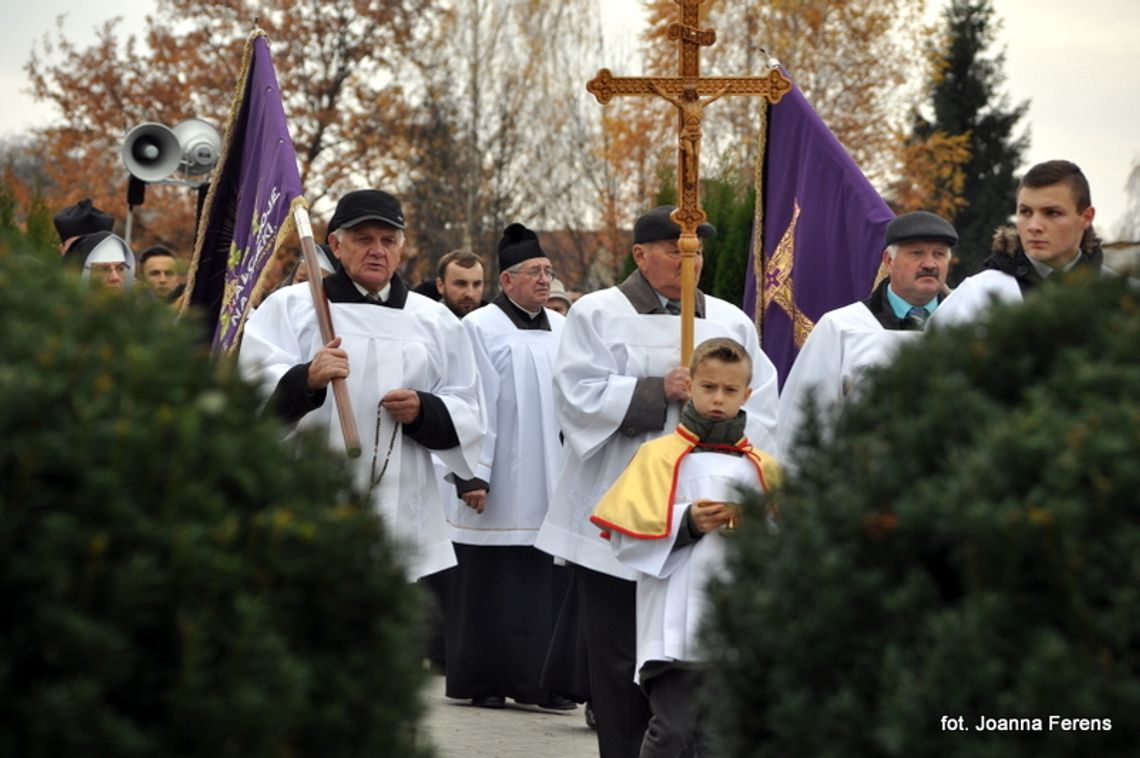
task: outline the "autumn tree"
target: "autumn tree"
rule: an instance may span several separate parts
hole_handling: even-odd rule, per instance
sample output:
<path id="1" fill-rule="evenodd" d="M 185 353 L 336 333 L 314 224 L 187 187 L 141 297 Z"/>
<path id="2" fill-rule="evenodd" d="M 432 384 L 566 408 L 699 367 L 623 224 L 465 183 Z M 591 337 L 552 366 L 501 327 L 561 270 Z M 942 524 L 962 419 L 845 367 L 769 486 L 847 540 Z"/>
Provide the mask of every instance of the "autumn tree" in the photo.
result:
<path id="1" fill-rule="evenodd" d="M 713 1 L 705 4 L 701 27 L 717 29 L 717 43 L 701 50 L 701 70 L 704 75 L 763 75 L 778 57 L 797 84 L 870 178 L 885 181 L 897 164 L 897 144 L 892 138 L 906 116 L 905 93 L 925 64 L 912 55 L 922 34 L 923 0 L 777 0 L 762 4 Z M 762 99 L 753 97 L 726 97 L 711 105 L 703 114 L 702 162 L 705 169 L 704 207 L 732 232 L 729 236 L 708 246 L 701 288 L 732 300 L 740 299 L 754 203 L 749 194 L 756 168 Z M 670 171 L 676 156 L 677 109 L 657 98 L 624 98 L 608 105 L 604 133 L 607 160 L 615 176 L 613 197 L 622 196 L 632 208 L 648 208 L 661 170 Z M 677 73 L 678 45 L 667 37 L 668 26 L 679 19 L 675 0 L 643 0 L 648 22 L 641 38 L 645 74 L 667 76 Z"/>
<path id="2" fill-rule="evenodd" d="M 493 263 L 495 246 L 504 226 L 516 220 L 543 229 L 580 229 L 594 224 L 594 199 L 589 182 L 582 180 L 597 167 L 590 154 L 597 139 L 597 108 L 589 108 L 584 85 L 596 60 L 601 31 L 589 0 L 511 2 L 507 0 L 460 0 L 444 9 L 434 41 L 419 51 L 421 86 L 415 147 L 417 151 L 410 188 L 417 200 L 420 224 L 430 226 L 440 240 L 437 247 L 422 252 L 433 261 L 453 246 L 469 247 Z"/>
<path id="3" fill-rule="evenodd" d="M 463 220 L 467 210 L 467 197 L 477 191 L 468 186 L 469 174 L 454 169 L 467 157 L 458 128 L 458 118 L 454 102 L 442 96 L 437 87 L 431 86 L 424 94 L 423 102 L 413 113 L 410 132 L 411 150 L 407 168 L 411 180 L 405 194 L 409 224 L 415 231 L 415 245 L 422 254 L 408 262 L 411 285 L 435 276 L 439 258 L 449 251 L 467 247 L 470 242 Z M 448 189 L 440 190 L 446 177 L 450 177 Z"/>
<path id="4" fill-rule="evenodd" d="M 918 210 L 926 210 L 951 219 L 969 203 L 963 195 L 966 180 L 965 165 L 970 159 L 969 134 L 948 135 L 940 131 L 931 131 L 923 137 L 913 133 L 902 137 L 899 175 L 891 185 L 889 192 L 894 209 L 900 213 Z"/>
<path id="5" fill-rule="evenodd" d="M 1028 108 L 1028 100 L 1013 106 L 1001 91 L 1004 80 L 1004 52 L 989 52 L 1001 27 L 990 0 L 953 0 L 943 11 L 944 28 L 941 53 L 938 58 L 930 88 L 931 119 L 916 115 L 913 133 L 920 143 L 941 135 L 945 138 L 964 138 L 970 157 L 962 166 L 964 178 L 960 194 L 963 201 L 953 215 L 953 221 L 960 236 L 955 252 L 958 262 L 950 275 L 955 282 L 976 271 L 989 252 L 994 229 L 1006 222 L 1013 209 L 1017 183 L 1016 174 L 1029 143 L 1028 133 L 1015 134 Z"/>
<path id="6" fill-rule="evenodd" d="M 892 129 L 901 128 L 906 115 L 906 94 L 925 64 L 914 56 L 924 31 L 921 21 L 925 0 L 773 0 L 763 3 L 742 3 L 714 0 L 707 4 L 702 26 L 717 29 L 717 43 L 702 50 L 702 73 L 708 75 L 763 75 L 772 57 L 781 61 L 795 83 L 872 181 L 883 181 L 894 169 L 896 145 L 891 137 Z M 730 97 L 717 102 L 706 113 L 705 151 L 714 162 L 728 156 L 747 176 L 755 160 L 754 139 L 759 123 L 760 98 Z M 650 25 L 646 34 L 647 68 L 658 74 L 676 71 L 676 45 L 665 38 L 668 24 L 676 18 L 676 4 L 671 0 L 645 0 Z"/>
<path id="7" fill-rule="evenodd" d="M 675 172 L 669 165 L 676 155 L 675 112 L 672 106 L 655 98 L 617 98 L 601 108 L 597 168 L 587 176 L 592 180 L 608 248 L 611 253 L 608 265 L 613 274 L 609 281 L 590 281 L 591 286 L 595 287 L 619 281 L 632 270 L 633 266 L 628 247 L 622 248 L 619 243 L 624 237 L 623 229 L 630 229 L 637 215 L 657 205 L 675 202 Z M 663 199 L 660 191 L 663 180 L 672 194 Z"/>
<path id="8" fill-rule="evenodd" d="M 1133 161 L 1131 172 L 1126 184 L 1126 193 L 1128 202 L 1125 214 L 1119 225 L 1117 232 L 1118 238 L 1123 241 L 1140 241 L 1140 157 Z"/>
<path id="9" fill-rule="evenodd" d="M 34 148 L 35 140 L 24 137 L 7 139 L 0 143 L 0 235 L 19 242 L 22 248 L 49 260 L 58 258 L 56 246 L 59 241 L 52 219 L 53 214 L 45 198 L 45 188 L 48 184 L 43 165 Z"/>
<path id="10" fill-rule="evenodd" d="M 0 180 L 0 235 L 9 235 L 20 231 L 16 221 L 17 209 L 17 202 L 15 193 L 8 176 L 2 176 Z"/>
<path id="11" fill-rule="evenodd" d="M 400 174 L 407 151 L 407 104 L 401 79 L 411 54 L 432 31 L 435 4 L 429 0 L 387 0 L 382 3 L 329 0 L 318 4 L 293 0 L 279 0 L 269 5 L 248 0 L 158 0 L 141 36 L 119 34 L 117 20 L 105 22 L 92 45 L 84 48 L 69 40 L 62 27 L 39 43 L 27 66 L 35 98 L 55 104 L 60 118 L 40 133 L 43 160 L 51 182 L 50 203 L 60 207 L 87 196 L 122 220 L 126 212 L 126 173 L 118 157 L 123 138 L 130 128 L 147 120 L 171 125 L 194 115 L 222 127 L 239 76 L 244 42 L 255 23 L 268 33 L 307 195 L 311 202 L 360 184 L 392 184 Z M 137 237 L 189 250 L 193 236 L 195 202 L 185 189 L 152 185 L 145 205 L 135 218 Z"/>
<path id="12" fill-rule="evenodd" d="M 32 249 L 48 253 L 50 257 L 54 258 L 58 236 L 53 223 L 53 214 L 43 194 L 37 191 L 30 199 L 25 220 L 25 232 L 29 245 Z"/>

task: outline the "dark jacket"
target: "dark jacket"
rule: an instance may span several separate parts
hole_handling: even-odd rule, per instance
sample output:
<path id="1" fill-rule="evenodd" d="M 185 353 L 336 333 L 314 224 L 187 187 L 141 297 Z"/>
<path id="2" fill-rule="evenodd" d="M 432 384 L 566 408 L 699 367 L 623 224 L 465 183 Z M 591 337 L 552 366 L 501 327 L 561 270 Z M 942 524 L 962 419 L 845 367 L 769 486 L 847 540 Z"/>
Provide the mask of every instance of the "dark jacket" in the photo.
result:
<path id="1" fill-rule="evenodd" d="M 867 299 L 863 300 L 863 304 L 886 330 L 906 330 L 911 328 L 898 318 L 890 304 L 887 295 L 887 289 L 889 282 L 889 277 L 882 280 Z"/>
<path id="2" fill-rule="evenodd" d="M 1030 261 L 1022 246 L 1016 228 L 1012 227 L 1001 227 L 995 230 L 991 254 L 983 261 L 983 269 L 994 269 L 1015 278 L 1023 296 L 1041 284 L 1044 280 Z M 1095 276 L 1100 274 L 1103 267 L 1103 253 L 1100 239 L 1090 227 L 1081 241 L 1080 257 L 1073 270 L 1083 270 Z"/>

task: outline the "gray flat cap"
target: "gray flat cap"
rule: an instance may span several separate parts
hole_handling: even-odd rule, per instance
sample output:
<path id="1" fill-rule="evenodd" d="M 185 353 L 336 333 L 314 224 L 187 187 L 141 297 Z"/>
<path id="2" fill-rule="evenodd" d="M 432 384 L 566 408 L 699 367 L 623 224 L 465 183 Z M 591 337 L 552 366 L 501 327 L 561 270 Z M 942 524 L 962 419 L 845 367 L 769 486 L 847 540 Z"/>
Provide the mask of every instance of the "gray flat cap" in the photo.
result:
<path id="1" fill-rule="evenodd" d="M 943 241 L 952 246 L 956 244 L 959 238 L 955 229 L 951 223 L 937 215 L 926 211 L 913 211 L 897 217 L 887 225 L 885 235 L 885 245 L 889 246 L 901 242 L 913 240 L 934 240 Z"/>

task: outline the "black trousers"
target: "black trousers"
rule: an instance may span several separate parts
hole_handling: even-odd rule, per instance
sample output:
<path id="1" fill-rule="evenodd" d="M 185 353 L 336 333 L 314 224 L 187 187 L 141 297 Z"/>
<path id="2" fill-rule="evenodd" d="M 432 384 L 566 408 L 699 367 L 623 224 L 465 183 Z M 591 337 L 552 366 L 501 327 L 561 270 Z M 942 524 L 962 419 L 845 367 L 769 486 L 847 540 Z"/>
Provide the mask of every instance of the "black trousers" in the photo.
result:
<path id="1" fill-rule="evenodd" d="M 643 687 L 647 693 L 653 715 L 650 721 L 641 747 L 640 758 L 708 758 L 713 755 L 705 727 L 707 716 L 700 698 L 705 677 L 704 670 L 690 667 L 663 666 L 651 677 L 643 680 Z"/>
<path id="2" fill-rule="evenodd" d="M 581 585 L 583 606 L 582 611 L 588 649 L 591 704 L 596 718 L 600 758 L 637 758 L 650 716 L 649 701 L 634 680 L 636 661 L 636 585 L 634 581 L 620 579 L 576 565 L 576 579 Z"/>

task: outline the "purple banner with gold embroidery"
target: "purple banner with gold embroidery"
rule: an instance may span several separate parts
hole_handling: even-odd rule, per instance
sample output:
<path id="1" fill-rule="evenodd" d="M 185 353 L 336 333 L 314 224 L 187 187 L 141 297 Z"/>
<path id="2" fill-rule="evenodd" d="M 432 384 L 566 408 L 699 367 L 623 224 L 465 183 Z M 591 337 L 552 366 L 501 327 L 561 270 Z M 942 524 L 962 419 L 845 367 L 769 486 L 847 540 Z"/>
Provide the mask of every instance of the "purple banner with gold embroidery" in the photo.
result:
<path id="1" fill-rule="evenodd" d="M 226 128 L 221 154 L 204 206 L 187 286 L 188 302 L 204 315 L 215 355 L 235 349 L 267 265 L 282 242 L 292 233 L 291 206 L 303 193 L 294 149 L 284 112 L 281 94 L 264 32 L 255 32 L 246 43 L 243 71 Z"/>
<path id="2" fill-rule="evenodd" d="M 822 314 L 869 296 L 881 261 L 885 226 L 895 216 L 840 143 L 796 87 L 769 109 L 763 195 L 763 232 L 753 246 L 762 243 L 763 257 L 759 267 L 750 254 L 743 309 L 754 315 L 761 328 L 762 348 L 777 368 L 781 386 L 803 342 Z"/>

